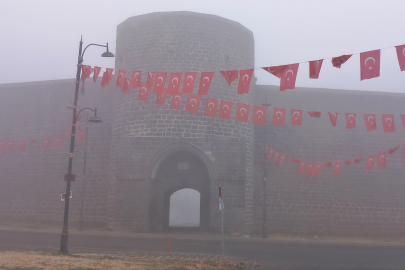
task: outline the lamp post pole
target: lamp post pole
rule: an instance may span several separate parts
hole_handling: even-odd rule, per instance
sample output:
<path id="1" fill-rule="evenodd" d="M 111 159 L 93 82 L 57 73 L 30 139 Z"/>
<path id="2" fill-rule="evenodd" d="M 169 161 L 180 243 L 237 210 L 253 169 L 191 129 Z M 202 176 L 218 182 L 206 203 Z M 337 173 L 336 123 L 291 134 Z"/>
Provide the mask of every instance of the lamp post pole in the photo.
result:
<path id="1" fill-rule="evenodd" d="M 262 193 L 263 197 L 263 214 L 262 233 L 262 238 L 264 239 L 268 237 L 267 229 L 266 220 L 267 222 L 266 211 L 266 195 L 267 197 L 266 190 L 266 184 L 267 170 L 266 172 L 267 166 L 267 162 L 266 157 L 267 151 L 266 146 L 267 126 L 268 125 L 265 125 L 263 131 L 264 131 L 263 138 L 263 189 Z M 265 104 L 262 104 L 262 106 L 268 107 L 271 105 L 267 103 L 267 96 Z"/>
<path id="2" fill-rule="evenodd" d="M 87 137 L 88 131 L 88 115 L 86 112 L 85 117 L 86 122 L 85 127 L 85 144 L 83 152 L 84 161 L 83 168 L 83 176 L 82 187 L 81 202 L 80 209 L 79 224 L 78 229 L 79 231 L 83 231 L 83 224 L 84 222 L 83 217 L 84 197 L 85 190 L 86 174 L 87 155 L 87 151 L 88 135 Z"/>

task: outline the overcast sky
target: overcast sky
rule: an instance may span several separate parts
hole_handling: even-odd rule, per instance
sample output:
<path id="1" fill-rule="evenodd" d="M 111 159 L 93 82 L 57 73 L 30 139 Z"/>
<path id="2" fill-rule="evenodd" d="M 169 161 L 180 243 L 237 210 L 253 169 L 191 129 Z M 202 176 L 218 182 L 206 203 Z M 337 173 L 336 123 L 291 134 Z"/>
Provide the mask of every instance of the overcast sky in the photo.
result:
<path id="1" fill-rule="evenodd" d="M 339 69 L 332 67 L 329 59 L 325 60 L 318 80 L 308 79 L 308 63 L 300 64 L 296 86 L 398 92 L 405 92 L 405 72 L 400 72 L 394 46 L 405 44 L 405 1 L 340 0 L 290 0 L 275 1 L 265 0 L 149 0 L 141 1 L 127 0 L 117 1 L 97 0 L 35 0 L 2 1 L 0 12 L 0 60 L 0 83 L 8 83 L 73 78 L 75 75 L 80 35 L 83 35 L 84 44 L 109 42 L 110 49 L 115 53 L 116 26 L 129 17 L 155 12 L 174 11 L 191 11 L 217 15 L 239 22 L 252 31 L 255 39 L 255 67 L 270 66 L 330 58 L 336 56 L 355 53 L 352 58 Z M 381 77 L 360 82 L 359 53 L 380 48 L 388 48 L 381 51 Z M 103 48 L 93 48 L 86 53 L 85 64 L 114 68 L 114 59 L 99 58 Z M 256 70 L 255 74 L 258 78 L 258 83 L 278 85 L 280 80 L 265 71 Z"/>

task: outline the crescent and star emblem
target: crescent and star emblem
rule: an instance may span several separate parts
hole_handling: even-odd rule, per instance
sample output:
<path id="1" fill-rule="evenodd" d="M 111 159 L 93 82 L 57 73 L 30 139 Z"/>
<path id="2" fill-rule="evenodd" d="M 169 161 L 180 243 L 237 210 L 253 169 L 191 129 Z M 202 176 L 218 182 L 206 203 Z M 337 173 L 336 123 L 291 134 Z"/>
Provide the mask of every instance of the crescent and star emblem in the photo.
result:
<path id="1" fill-rule="evenodd" d="M 366 59 L 364 63 L 367 67 L 367 62 L 368 60 L 372 60 L 373 62 L 372 66 L 369 67 L 369 70 L 372 70 L 372 67 L 375 63 L 376 62 L 374 57 L 370 57 L 366 58 Z"/>
<path id="2" fill-rule="evenodd" d="M 267 70 L 269 70 L 267 71 L 273 74 L 276 70 L 277 69 L 271 70 L 270 68 L 269 66 Z"/>
<path id="3" fill-rule="evenodd" d="M 245 108 L 241 108 L 240 111 L 243 117 L 244 113 L 245 113 L 246 113 L 246 109 Z M 243 114 L 242 112 L 243 110 L 244 112 Z"/>
<path id="4" fill-rule="evenodd" d="M 178 80 L 179 81 L 177 77 L 176 77 L 172 79 L 172 82 L 173 86 L 175 85 L 173 84 L 178 84 Z M 174 81 L 176 80 L 176 83 L 173 82 Z"/>
<path id="5" fill-rule="evenodd" d="M 351 116 L 354 120 L 355 118 L 356 117 L 352 114 L 350 114 L 349 113 L 348 117 L 349 121 L 350 119 Z M 352 120 L 349 122 L 353 123 L 353 120 Z"/>
<path id="6" fill-rule="evenodd" d="M 138 81 L 139 75 L 139 73 L 135 73 L 134 75 L 134 79 L 137 81 Z"/>
<path id="7" fill-rule="evenodd" d="M 187 85 L 189 85 L 189 83 L 193 82 L 194 79 L 193 76 L 189 75 L 188 77 L 187 75 Z M 189 78 L 191 78 L 190 82 L 189 79 Z"/>
<path id="8" fill-rule="evenodd" d="M 215 106 L 215 104 L 211 102 L 209 103 L 208 104 L 209 110 L 211 111 Z M 212 107 L 210 106 L 212 103 Z"/>
<path id="9" fill-rule="evenodd" d="M 381 157 L 380 155 L 380 160 L 383 161 L 384 161 L 384 157 L 385 158 L 383 154 Z"/>
<path id="10" fill-rule="evenodd" d="M 209 77 L 204 77 L 203 80 L 203 85 L 204 87 L 206 82 L 207 84 L 210 80 Z M 207 82 L 204 81 L 207 79 Z"/>
<path id="11" fill-rule="evenodd" d="M 280 117 L 284 116 L 283 115 L 282 112 L 278 111 L 277 110 L 276 115 L 277 117 L 279 113 L 280 115 L 281 116 L 277 118 L 280 119 Z"/>
<path id="12" fill-rule="evenodd" d="M 372 116 L 370 116 L 367 118 L 369 122 L 373 124 L 374 117 Z M 371 117 L 371 121 L 370 119 Z"/>
<path id="13" fill-rule="evenodd" d="M 146 87 L 141 87 L 141 95 L 142 95 L 147 92 L 147 91 Z"/>
<path id="14" fill-rule="evenodd" d="M 181 97 L 178 95 L 176 95 L 174 99 L 175 99 L 175 103 L 177 103 L 181 101 Z M 178 97 L 178 102 L 177 100 Z"/>
<path id="15" fill-rule="evenodd" d="M 293 114 L 294 117 L 296 113 L 297 115 L 298 113 L 298 116 L 302 115 L 299 113 L 301 112 L 295 111 Z M 298 117 L 295 117 L 296 121 L 298 118 Z"/>
<path id="16" fill-rule="evenodd" d="M 262 110 L 258 110 L 256 113 L 258 116 L 258 118 L 261 118 L 262 115 L 264 115 L 264 114 Z M 260 112 L 261 114 L 261 115 L 259 114 Z"/>
<path id="17" fill-rule="evenodd" d="M 161 77 L 158 77 L 158 82 L 157 86 L 159 86 L 159 80 L 161 80 L 160 84 L 161 83 L 163 83 L 163 77 L 159 76 Z"/>
<path id="18" fill-rule="evenodd" d="M 288 75 L 291 71 L 292 77 L 294 74 L 293 70 L 289 69 L 289 71 L 288 69 L 285 75 L 286 78 L 287 76 L 287 81 L 289 81 L 290 77 L 289 79 Z"/>
<path id="19" fill-rule="evenodd" d="M 390 126 L 393 121 L 391 118 L 387 118 L 386 117 L 385 122 Z M 388 120 L 389 120 L 389 121 L 388 122 Z"/>
<path id="20" fill-rule="evenodd" d="M 369 163 L 371 164 L 375 161 L 373 159 L 369 159 L 368 162 Z"/>
<path id="21" fill-rule="evenodd" d="M 226 111 L 229 110 L 229 106 L 228 105 L 224 105 L 223 107 L 224 113 L 228 112 Z"/>
<path id="22" fill-rule="evenodd" d="M 248 81 L 249 80 L 249 76 L 246 74 L 245 74 L 242 79 L 242 80 L 245 85 L 246 81 Z M 245 79 L 246 77 L 246 80 Z"/>
<path id="23" fill-rule="evenodd" d="M 196 100 L 197 99 L 192 99 L 191 98 L 190 103 L 192 107 L 197 103 Z M 194 100 L 194 105 L 193 103 Z"/>

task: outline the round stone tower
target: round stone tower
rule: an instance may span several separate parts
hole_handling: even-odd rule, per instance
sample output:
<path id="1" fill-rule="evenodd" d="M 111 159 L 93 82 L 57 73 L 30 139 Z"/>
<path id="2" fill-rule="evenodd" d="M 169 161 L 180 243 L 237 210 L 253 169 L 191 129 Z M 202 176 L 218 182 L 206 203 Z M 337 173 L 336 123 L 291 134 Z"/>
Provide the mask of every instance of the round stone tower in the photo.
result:
<path id="1" fill-rule="evenodd" d="M 147 102 L 138 100 L 139 88 L 130 90 L 125 96 L 118 88 L 114 101 L 110 191 L 108 201 L 108 219 L 112 228 L 141 231 L 148 230 L 162 230 L 169 229 L 170 195 L 183 188 L 196 189 L 201 194 L 200 211 L 200 229 L 215 229 L 219 227 L 218 186 L 224 186 L 226 191 L 225 204 L 225 225 L 228 230 L 245 231 L 250 229 L 253 210 L 253 161 L 252 157 L 253 145 L 253 131 L 251 120 L 247 123 L 235 122 L 235 112 L 237 103 L 252 103 L 251 93 L 256 79 L 252 78 L 250 94 L 237 95 L 238 79 L 229 86 L 219 71 L 226 70 L 245 69 L 254 67 L 254 40 L 252 32 L 240 24 L 217 16 L 190 12 L 167 12 L 148 14 L 129 18 L 117 27 L 116 69 L 127 69 L 126 77 L 130 78 L 131 70 L 141 70 L 142 82 L 146 82 L 147 71 L 167 72 L 169 78 L 171 72 L 183 72 L 182 82 L 184 79 L 184 72 L 193 71 L 198 72 L 194 89 L 194 95 L 198 90 L 200 71 L 216 71 L 207 96 L 203 96 L 198 114 L 192 114 L 185 111 L 187 96 L 184 96 L 179 110 L 169 109 L 172 96 L 168 95 L 163 106 L 156 105 L 156 94 L 151 93 Z M 234 102 L 230 121 L 204 116 L 206 97 L 215 98 Z"/>

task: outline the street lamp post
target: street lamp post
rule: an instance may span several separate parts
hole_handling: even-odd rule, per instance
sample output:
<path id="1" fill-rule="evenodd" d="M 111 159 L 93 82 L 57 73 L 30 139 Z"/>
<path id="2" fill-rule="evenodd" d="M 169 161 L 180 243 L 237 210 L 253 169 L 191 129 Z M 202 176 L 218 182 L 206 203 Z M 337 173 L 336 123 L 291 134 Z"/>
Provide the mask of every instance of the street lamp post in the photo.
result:
<path id="1" fill-rule="evenodd" d="M 79 224 L 78 229 L 79 231 L 83 231 L 83 217 L 84 197 L 85 190 L 86 174 L 87 154 L 87 149 L 88 135 L 87 137 L 88 131 L 88 115 L 86 112 L 85 117 L 86 122 L 85 127 L 85 135 L 84 133 L 85 139 L 85 143 L 83 153 L 84 162 L 83 165 L 83 174 L 82 189 L 81 200 L 80 209 Z"/>
<path id="2" fill-rule="evenodd" d="M 90 44 L 86 47 L 82 54 L 82 47 L 83 43 L 81 38 L 79 48 L 78 60 L 76 77 L 75 86 L 75 91 L 74 102 L 73 115 L 72 126 L 70 147 L 68 168 L 67 181 L 65 201 L 64 215 L 63 228 L 61 236 L 60 253 L 68 253 L 68 223 L 69 207 L 70 197 L 69 199 L 71 181 L 72 171 L 73 158 L 75 139 L 76 127 L 77 117 L 82 110 L 77 113 L 77 104 L 79 89 L 81 70 L 83 59 L 84 54 L 87 48 L 92 45 L 96 46 L 105 47 L 107 48 L 107 51 L 102 54 L 102 57 L 114 57 L 114 54 L 108 51 L 108 43 L 105 45 L 94 44 Z M 96 122 L 100 122 L 102 120 L 97 117 L 97 109 L 94 110 L 90 109 L 91 110 L 95 112 L 95 116 L 93 117 Z"/>
<path id="3" fill-rule="evenodd" d="M 263 131 L 264 131 L 263 138 L 263 189 L 262 193 L 263 197 L 263 215 L 262 234 L 262 238 L 267 238 L 268 232 L 267 234 L 267 229 L 266 220 L 267 222 L 266 213 L 266 176 L 267 178 L 266 171 L 267 164 L 266 157 L 267 151 L 266 146 L 267 126 L 268 125 L 265 125 Z M 265 103 L 261 105 L 267 107 L 271 106 L 271 105 L 267 103 L 267 96 Z"/>

